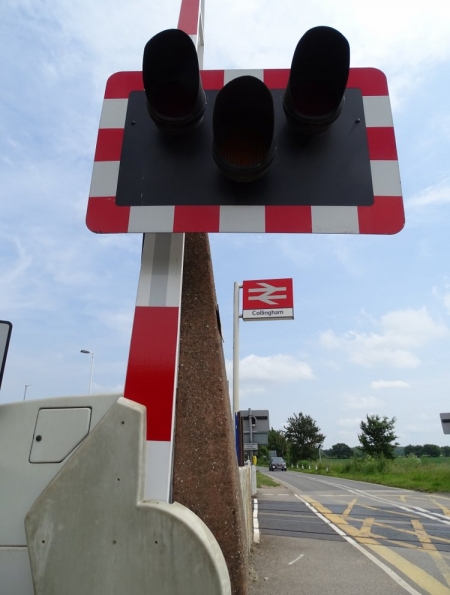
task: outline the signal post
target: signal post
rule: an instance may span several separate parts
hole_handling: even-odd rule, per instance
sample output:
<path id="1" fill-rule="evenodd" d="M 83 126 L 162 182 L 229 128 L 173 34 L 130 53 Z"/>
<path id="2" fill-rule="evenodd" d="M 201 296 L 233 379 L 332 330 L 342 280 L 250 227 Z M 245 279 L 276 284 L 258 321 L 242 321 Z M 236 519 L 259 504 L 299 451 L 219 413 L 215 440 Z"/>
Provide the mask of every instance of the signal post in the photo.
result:
<path id="1" fill-rule="evenodd" d="M 100 125 L 87 216 L 87 226 L 95 233 L 144 233 L 142 261 L 124 396 L 147 407 L 145 497 L 149 500 L 177 501 L 184 503 L 209 525 L 224 551 L 234 593 L 246 593 L 246 559 L 242 529 L 242 515 L 219 323 L 207 233 L 397 233 L 405 224 L 395 141 L 386 77 L 376 68 L 350 68 L 350 48 L 344 35 L 329 27 L 316 27 L 305 33 L 296 47 L 290 70 L 201 70 L 197 53 L 203 37 L 201 5 L 182 1 L 179 28 L 160 32 L 145 45 L 142 71 L 118 73 L 108 79 Z M 219 449 L 225 474 L 219 473 L 213 457 Z M 225 523 L 232 528 L 224 538 L 220 532 Z M 229 494 L 219 488 L 230 484 Z M 220 432 L 214 426 L 221 419 Z"/>

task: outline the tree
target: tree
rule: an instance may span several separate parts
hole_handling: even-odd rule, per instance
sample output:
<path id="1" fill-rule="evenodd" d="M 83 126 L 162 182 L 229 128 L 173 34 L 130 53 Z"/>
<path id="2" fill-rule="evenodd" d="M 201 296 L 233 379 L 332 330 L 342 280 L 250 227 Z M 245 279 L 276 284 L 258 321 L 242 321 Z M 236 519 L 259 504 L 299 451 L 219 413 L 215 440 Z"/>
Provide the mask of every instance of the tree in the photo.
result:
<path id="1" fill-rule="evenodd" d="M 285 436 L 290 445 L 290 450 L 294 464 L 299 460 L 309 460 L 318 458 L 318 446 L 323 443 L 326 436 L 320 433 L 320 429 L 315 421 L 311 417 L 300 412 L 298 415 L 294 414 L 288 418 L 285 428 Z"/>
<path id="2" fill-rule="evenodd" d="M 328 456 L 332 458 L 344 459 L 353 458 L 353 449 L 344 443 L 338 443 L 334 445 L 328 452 Z"/>
<path id="3" fill-rule="evenodd" d="M 408 445 L 404 448 L 404 456 L 408 456 L 412 454 L 420 458 L 423 454 L 423 446 L 419 445 L 410 445 L 412 444 Z"/>
<path id="4" fill-rule="evenodd" d="M 281 430 L 275 430 L 271 428 L 268 434 L 268 451 L 272 450 L 277 452 L 277 455 L 286 459 L 288 452 L 288 443 L 285 436 L 285 432 Z"/>
<path id="5" fill-rule="evenodd" d="M 431 444 L 424 444 L 423 447 L 423 456 L 435 457 L 439 457 L 441 454 L 441 449 L 442 448 L 437 445 Z"/>
<path id="6" fill-rule="evenodd" d="M 442 455 L 445 457 L 450 457 L 450 446 L 443 446 L 442 448 L 441 446 Z"/>
<path id="7" fill-rule="evenodd" d="M 388 419 L 385 415 L 382 419 L 379 415 L 366 415 L 367 421 L 361 421 L 360 426 L 361 432 L 358 436 L 363 452 L 367 455 L 378 457 L 384 457 L 390 459 L 394 458 L 394 451 L 398 443 L 394 442 L 397 438 L 394 432 L 396 418 Z"/>

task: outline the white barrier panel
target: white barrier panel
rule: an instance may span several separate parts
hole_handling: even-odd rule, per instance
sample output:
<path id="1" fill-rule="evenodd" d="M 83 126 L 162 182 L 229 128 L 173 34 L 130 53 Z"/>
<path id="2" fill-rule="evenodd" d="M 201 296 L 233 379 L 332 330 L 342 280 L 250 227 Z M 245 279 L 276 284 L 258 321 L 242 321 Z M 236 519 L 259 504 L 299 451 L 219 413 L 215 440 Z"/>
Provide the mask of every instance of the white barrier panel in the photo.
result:
<path id="1" fill-rule="evenodd" d="M 179 504 L 144 500 L 145 468 L 145 407 L 129 400 L 120 398 L 34 503 L 25 519 L 25 523 L 35 594 L 42 595 L 53 593 L 68 595 L 105 595 L 109 593 L 176 595 L 232 595 L 227 567 L 221 549 L 208 527 L 190 510 Z"/>
<path id="2" fill-rule="evenodd" d="M 0 407 L 0 595 L 34 595 L 24 524 L 25 516 L 33 503 L 111 406 L 121 395 L 111 394 L 55 398 L 5 404 Z"/>

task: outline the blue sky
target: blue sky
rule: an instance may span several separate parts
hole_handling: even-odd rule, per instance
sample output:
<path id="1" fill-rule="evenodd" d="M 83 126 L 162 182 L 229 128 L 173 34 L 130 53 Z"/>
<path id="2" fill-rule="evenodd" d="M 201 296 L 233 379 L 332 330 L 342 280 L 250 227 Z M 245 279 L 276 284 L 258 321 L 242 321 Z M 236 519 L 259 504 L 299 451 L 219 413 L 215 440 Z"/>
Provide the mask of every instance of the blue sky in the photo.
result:
<path id="1" fill-rule="evenodd" d="M 298 38 L 313 25 L 329 25 L 338 28 L 350 41 L 352 67 L 377 67 L 387 74 L 394 120 L 406 214 L 406 228 L 395 236 L 375 236 L 224 234 L 210 235 L 216 286 L 222 319 L 226 361 L 232 361 L 232 302 L 234 281 L 293 277 L 295 297 L 295 321 L 240 323 L 241 408 L 269 409 L 272 426 L 280 430 L 289 416 L 300 411 L 315 418 L 326 437 L 325 448 L 342 441 L 355 446 L 360 420 L 373 413 L 397 418 L 396 428 L 400 444 L 449 443 L 440 426 L 439 412 L 450 411 L 450 267 L 449 263 L 450 179 L 450 113 L 448 101 L 450 85 L 450 7 L 446 1 L 428 0 L 426 7 L 402 1 L 356 2 L 284 0 L 280 3 L 251 0 L 245 2 L 206 0 L 204 69 L 241 68 L 288 68 Z M 0 403 L 22 400 L 26 384 L 28 399 L 87 393 L 91 358 L 79 352 L 82 348 L 95 353 L 93 392 L 109 392 L 123 389 L 140 264 L 141 235 L 94 236 L 84 224 L 98 126 L 106 79 L 115 71 L 140 69 L 143 47 L 152 34 L 177 25 L 179 2 L 138 0 L 129 5 L 118 0 L 3 0 L 0 6 L 1 84 L 0 89 L 0 319 L 11 321 L 14 326 L 0 398 Z"/>

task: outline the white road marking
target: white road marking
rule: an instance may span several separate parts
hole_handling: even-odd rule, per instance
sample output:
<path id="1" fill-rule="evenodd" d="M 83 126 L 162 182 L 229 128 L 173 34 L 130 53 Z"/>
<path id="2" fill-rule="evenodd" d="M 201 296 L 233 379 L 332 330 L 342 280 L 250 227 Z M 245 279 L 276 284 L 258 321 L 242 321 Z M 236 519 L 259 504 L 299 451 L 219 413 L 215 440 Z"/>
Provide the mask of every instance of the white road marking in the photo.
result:
<path id="1" fill-rule="evenodd" d="M 253 509 L 253 542 L 256 543 L 260 543 L 260 532 L 259 528 L 258 511 L 258 502 L 257 498 L 254 498 L 253 501 L 254 508 Z"/>
<path id="2" fill-rule="evenodd" d="M 299 560 L 305 555 L 303 554 L 302 554 L 297 557 L 297 558 L 292 561 L 288 563 L 288 565 L 292 565 L 293 564 Z"/>

